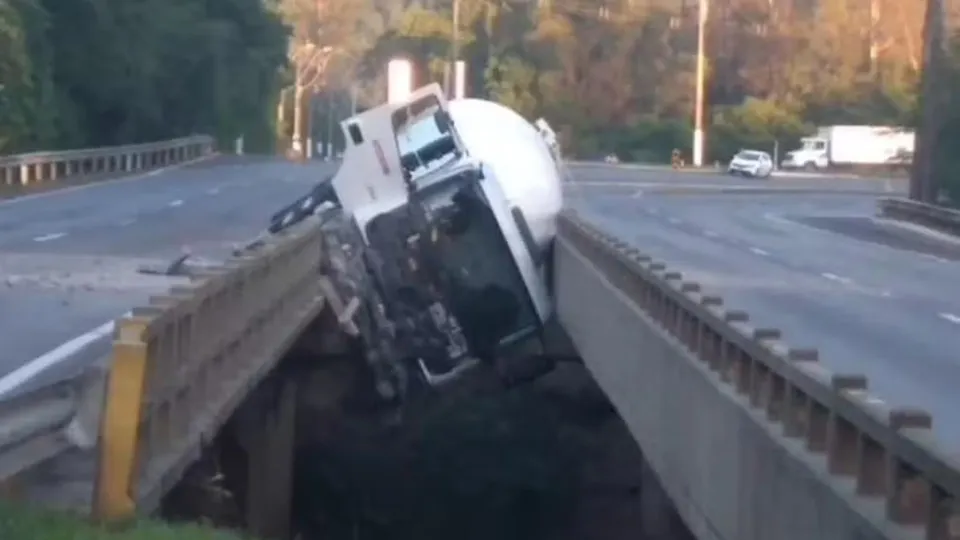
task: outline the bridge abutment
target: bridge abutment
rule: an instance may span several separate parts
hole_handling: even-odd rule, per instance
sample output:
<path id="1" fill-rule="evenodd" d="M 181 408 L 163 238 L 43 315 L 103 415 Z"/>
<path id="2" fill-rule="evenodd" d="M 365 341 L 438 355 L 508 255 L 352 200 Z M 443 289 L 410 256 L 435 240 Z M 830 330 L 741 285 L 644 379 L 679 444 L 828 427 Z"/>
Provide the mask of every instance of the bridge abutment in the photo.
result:
<path id="1" fill-rule="evenodd" d="M 299 384 L 296 378 L 281 376 L 269 381 L 258 393 L 257 399 L 249 400 L 239 411 L 231 428 L 236 430 L 237 439 L 245 455 L 245 486 L 240 503 L 248 532 L 260 538 L 269 539 L 283 539 L 289 537 L 292 511 L 293 471 L 296 440 L 296 415 Z"/>
<path id="2" fill-rule="evenodd" d="M 643 457 L 640 461 L 640 495 L 639 510 L 641 527 L 645 540 L 674 540 L 691 538 L 690 534 L 679 515 L 673 502 L 663 487 L 659 478 L 648 462 Z"/>

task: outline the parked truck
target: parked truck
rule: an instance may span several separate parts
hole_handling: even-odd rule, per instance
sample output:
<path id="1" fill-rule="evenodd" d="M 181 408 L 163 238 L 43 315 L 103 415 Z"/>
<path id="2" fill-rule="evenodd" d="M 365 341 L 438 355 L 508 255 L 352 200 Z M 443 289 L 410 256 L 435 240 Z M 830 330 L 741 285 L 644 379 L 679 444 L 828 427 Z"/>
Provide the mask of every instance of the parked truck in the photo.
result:
<path id="1" fill-rule="evenodd" d="M 819 171 L 831 169 L 895 169 L 908 167 L 911 163 L 914 145 L 914 132 L 908 128 L 884 126 L 843 125 L 820 127 L 814 135 L 801 139 L 801 147 L 786 153 L 780 167 L 784 169 L 802 169 L 810 171 Z"/>

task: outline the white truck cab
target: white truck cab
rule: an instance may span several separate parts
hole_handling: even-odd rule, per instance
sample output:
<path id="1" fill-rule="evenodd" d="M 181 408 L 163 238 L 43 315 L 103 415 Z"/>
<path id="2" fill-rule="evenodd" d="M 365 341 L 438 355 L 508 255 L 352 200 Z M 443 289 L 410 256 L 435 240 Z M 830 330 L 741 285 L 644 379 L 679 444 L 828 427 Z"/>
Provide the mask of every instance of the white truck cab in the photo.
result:
<path id="1" fill-rule="evenodd" d="M 440 87 L 436 83 L 413 91 L 405 101 L 380 105 L 341 123 L 347 144 L 340 169 L 330 182 L 345 216 L 353 222 L 365 246 L 367 271 L 373 278 L 385 319 L 401 330 L 389 348 L 400 362 L 415 362 L 427 383 L 438 385 L 467 366 L 509 355 L 509 350 L 537 344 L 553 309 L 549 286 L 550 247 L 556 232 L 556 219 L 562 205 L 559 156 L 542 126 L 534 126 L 515 112 L 496 103 L 474 99 L 446 100 Z"/>

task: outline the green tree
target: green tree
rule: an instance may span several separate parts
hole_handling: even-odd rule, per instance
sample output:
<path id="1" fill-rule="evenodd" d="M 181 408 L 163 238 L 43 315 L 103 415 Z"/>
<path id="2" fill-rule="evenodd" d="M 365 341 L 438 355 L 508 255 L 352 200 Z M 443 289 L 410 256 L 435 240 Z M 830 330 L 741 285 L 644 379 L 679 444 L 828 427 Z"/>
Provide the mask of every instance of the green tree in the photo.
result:
<path id="1" fill-rule="evenodd" d="M 278 68 L 285 63 L 286 31 L 278 18 L 261 0 L 143 0 L 136 2 L 121 0 L 4 0 L 0 5 L 0 71 L 5 89 L 0 102 L 4 121 L 0 133 L 6 151 L 136 143 L 202 132 L 213 134 L 225 140 L 244 134 L 254 144 L 270 129 L 270 112 L 275 97 Z"/>

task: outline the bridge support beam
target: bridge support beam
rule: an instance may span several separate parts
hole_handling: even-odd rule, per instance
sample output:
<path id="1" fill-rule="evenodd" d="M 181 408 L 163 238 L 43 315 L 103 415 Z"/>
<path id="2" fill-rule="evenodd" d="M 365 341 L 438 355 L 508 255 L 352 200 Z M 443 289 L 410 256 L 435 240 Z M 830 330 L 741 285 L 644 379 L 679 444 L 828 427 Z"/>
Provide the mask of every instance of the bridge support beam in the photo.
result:
<path id="1" fill-rule="evenodd" d="M 294 457 L 295 453 L 297 396 L 298 384 L 296 378 L 279 375 L 264 384 L 238 412 L 235 426 L 237 437 L 246 455 L 246 480 L 242 503 L 247 532 L 256 537 L 266 539 L 281 539 L 289 537 L 291 523 Z"/>

